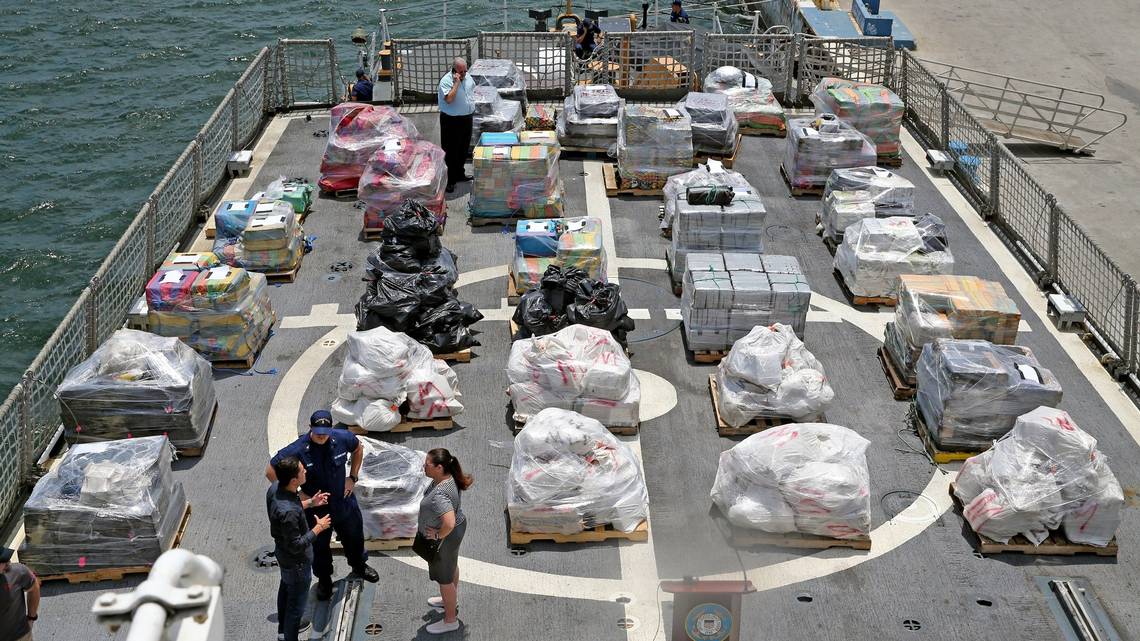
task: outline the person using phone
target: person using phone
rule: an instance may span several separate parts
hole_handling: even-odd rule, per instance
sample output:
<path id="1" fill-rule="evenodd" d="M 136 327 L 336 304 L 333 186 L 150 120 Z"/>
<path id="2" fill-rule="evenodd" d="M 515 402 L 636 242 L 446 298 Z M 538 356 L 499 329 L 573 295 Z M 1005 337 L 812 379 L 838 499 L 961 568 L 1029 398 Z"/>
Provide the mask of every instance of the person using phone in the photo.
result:
<path id="1" fill-rule="evenodd" d="M 445 161 L 448 173 L 446 191 L 452 193 L 456 183 L 471 180 L 464 172 L 464 168 L 473 125 L 475 83 L 467 74 L 467 63 L 462 57 L 456 57 L 451 70 L 441 78 L 438 89 L 438 99 L 440 130 L 440 147 L 445 151 Z"/>
<path id="2" fill-rule="evenodd" d="M 309 527 L 304 512 L 305 508 L 327 505 L 329 494 L 321 491 L 305 501 L 300 498 L 300 487 L 306 482 L 306 469 L 298 458 L 290 456 L 277 461 L 273 466 L 277 480 L 269 489 L 267 495 L 267 507 L 271 533 L 275 543 L 275 554 L 280 572 L 280 578 L 277 601 L 278 638 L 287 641 L 297 641 L 301 621 L 306 607 L 312 575 L 313 541 L 332 526 L 329 514 L 317 519 L 314 526 Z"/>

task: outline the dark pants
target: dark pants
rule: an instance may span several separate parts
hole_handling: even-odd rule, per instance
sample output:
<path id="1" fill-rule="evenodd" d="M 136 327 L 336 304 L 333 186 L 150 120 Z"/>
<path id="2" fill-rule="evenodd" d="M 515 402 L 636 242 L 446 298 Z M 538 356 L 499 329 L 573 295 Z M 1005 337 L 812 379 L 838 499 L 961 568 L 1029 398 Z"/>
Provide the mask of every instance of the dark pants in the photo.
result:
<path id="1" fill-rule="evenodd" d="M 301 621 L 306 608 L 312 574 L 312 566 L 305 565 L 300 567 L 289 569 L 281 568 L 279 588 L 277 598 L 278 634 L 284 636 L 285 641 L 298 641 L 298 633 Z"/>
<path id="2" fill-rule="evenodd" d="M 448 175 L 447 183 L 452 184 L 460 181 L 464 174 L 464 165 L 469 147 L 472 133 L 473 121 L 473 115 L 459 116 L 451 116 L 441 112 L 439 117 L 440 125 L 440 146 L 445 153 L 445 163 L 447 167 Z"/>
<path id="3" fill-rule="evenodd" d="M 333 531 L 335 531 L 344 551 L 347 562 L 354 571 L 361 571 L 367 562 L 367 553 L 364 548 L 363 525 L 361 513 L 358 506 L 354 504 L 330 511 L 333 526 L 316 537 L 313 544 L 314 559 L 312 572 L 320 580 L 331 580 L 333 565 L 330 544 Z M 314 510 L 314 517 L 323 516 L 326 512 Z"/>

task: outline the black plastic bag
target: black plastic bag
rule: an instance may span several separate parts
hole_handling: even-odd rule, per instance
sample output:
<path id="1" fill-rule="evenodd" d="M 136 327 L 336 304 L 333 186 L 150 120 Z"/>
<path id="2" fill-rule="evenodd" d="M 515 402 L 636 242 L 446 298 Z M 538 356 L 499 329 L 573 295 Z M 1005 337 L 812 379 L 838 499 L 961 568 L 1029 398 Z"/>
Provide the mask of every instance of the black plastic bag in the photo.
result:
<path id="1" fill-rule="evenodd" d="M 580 283 L 575 301 L 566 307 L 566 320 L 568 324 L 580 324 L 608 330 L 620 344 L 625 345 L 628 332 L 636 328 L 633 319 L 629 318 L 627 306 L 621 296 L 620 285 L 589 280 Z"/>
<path id="2" fill-rule="evenodd" d="M 693 205 L 706 205 L 727 206 L 732 203 L 735 195 L 731 187 L 719 185 L 708 185 L 687 188 L 686 193 L 686 199 L 688 204 Z"/>
<path id="3" fill-rule="evenodd" d="M 405 199 L 398 211 L 386 217 L 383 224 L 383 236 L 404 239 L 420 239 L 438 235 L 438 222 L 434 214 L 420 203 L 411 199 Z"/>
<path id="4" fill-rule="evenodd" d="M 584 281 L 590 280 L 588 275 L 585 271 L 573 267 L 564 269 L 557 265 L 550 265 L 544 273 L 540 281 L 540 287 L 543 292 L 547 302 L 554 311 L 560 314 L 564 313 L 566 306 L 574 301 L 579 284 Z"/>
<path id="5" fill-rule="evenodd" d="M 381 274 L 379 278 L 369 283 L 367 291 L 357 305 L 358 330 L 367 330 L 382 325 L 393 331 L 406 331 L 414 319 L 421 304 L 422 295 L 413 277 Z"/>
<path id="6" fill-rule="evenodd" d="M 431 349 L 435 353 L 451 353 L 481 344 L 473 336 L 467 326 L 467 321 L 472 313 L 479 314 L 472 309 L 467 309 L 456 299 L 452 298 L 440 305 L 430 308 L 424 308 L 409 333 L 410 336 Z"/>
<path id="7" fill-rule="evenodd" d="M 520 299 L 512 318 L 519 329 L 519 334 L 514 339 L 545 335 L 555 332 L 566 326 L 566 319 L 564 315 L 552 307 L 545 294 L 546 290 L 536 288 L 528 291 Z"/>

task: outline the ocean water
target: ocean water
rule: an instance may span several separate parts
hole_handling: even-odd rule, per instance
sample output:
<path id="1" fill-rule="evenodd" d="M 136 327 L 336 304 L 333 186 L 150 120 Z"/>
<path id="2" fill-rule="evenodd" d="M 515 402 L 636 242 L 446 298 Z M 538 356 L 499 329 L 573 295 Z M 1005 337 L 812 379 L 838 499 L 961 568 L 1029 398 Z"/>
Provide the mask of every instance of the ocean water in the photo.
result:
<path id="1" fill-rule="evenodd" d="M 388 7 L 391 31 L 398 37 L 442 37 L 441 3 L 412 0 L 385 2 L 315 0 L 118 2 L 107 0 L 38 0 L 0 3 L 0 174 L 3 183 L 0 217 L 4 251 L 0 252 L 0 397 L 5 398 L 147 197 L 259 49 L 281 38 L 334 38 L 345 79 L 353 73 L 355 52 L 348 38 L 357 25 L 376 30 L 380 6 Z M 501 28 L 503 2 L 449 2 L 448 32 L 452 37 Z M 508 0 L 509 28 L 524 31 L 533 28 L 525 9 L 549 8 L 550 0 L 528 3 Z M 585 6 L 640 13 L 640 2 L 591 2 Z"/>

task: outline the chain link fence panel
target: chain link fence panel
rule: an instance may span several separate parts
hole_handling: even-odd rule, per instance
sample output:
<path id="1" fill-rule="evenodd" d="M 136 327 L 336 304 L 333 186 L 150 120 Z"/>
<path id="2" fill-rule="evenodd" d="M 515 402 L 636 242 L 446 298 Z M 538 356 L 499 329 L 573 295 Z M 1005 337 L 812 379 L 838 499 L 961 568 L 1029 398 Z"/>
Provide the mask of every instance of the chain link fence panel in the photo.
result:
<path id="1" fill-rule="evenodd" d="M 343 85 L 340 78 L 334 43 L 331 39 L 319 40 L 301 40 L 283 39 L 278 41 L 276 58 L 279 87 L 279 106 L 286 108 L 337 104 Z"/>
<path id="2" fill-rule="evenodd" d="M 795 61 L 798 45 L 796 36 L 792 34 L 763 34 L 749 35 L 707 34 L 704 39 L 703 62 L 698 80 L 700 84 L 710 73 L 721 66 L 733 66 L 769 80 L 772 84 L 774 93 L 778 99 L 783 100 L 793 92 Z"/>
<path id="3" fill-rule="evenodd" d="M 233 121 L 231 117 L 231 102 L 234 98 L 235 92 L 231 89 L 207 122 L 199 135 L 199 154 L 201 166 L 198 200 L 202 200 L 211 194 L 224 177 L 228 158 L 233 148 Z"/>
<path id="4" fill-rule="evenodd" d="M 1063 210 L 1058 207 L 1056 226 L 1057 236 L 1056 278 L 1062 289 L 1081 302 L 1101 336 L 1118 355 L 1127 360 L 1126 348 L 1129 342 L 1128 333 L 1136 330 L 1126 324 L 1131 312 L 1126 304 L 1131 302 L 1128 290 L 1135 287 L 1130 279 Z"/>
<path id="5" fill-rule="evenodd" d="M 870 37 L 846 39 L 826 39 L 797 33 L 800 40 L 798 59 L 798 102 L 802 104 L 821 79 L 828 77 L 844 78 L 852 81 L 886 85 L 892 85 L 895 51 L 892 37 Z"/>
<path id="6" fill-rule="evenodd" d="M 269 48 L 263 48 L 254 59 L 235 85 L 235 98 L 237 107 L 236 136 L 236 147 L 242 148 L 249 144 L 258 131 L 265 116 L 265 97 L 268 80 L 268 72 Z"/>
<path id="7" fill-rule="evenodd" d="M 23 464 L 25 446 L 23 442 L 26 435 L 20 416 L 19 401 L 23 393 L 22 384 L 17 384 L 8 399 L 0 408 L 0 523 L 4 522 L 19 507 L 22 496 L 22 489 L 25 470 Z"/>
<path id="8" fill-rule="evenodd" d="M 685 96 L 695 85 L 694 80 L 699 70 L 695 68 L 695 37 L 693 31 L 641 32 L 607 32 L 604 40 L 581 69 L 588 81 L 597 84 L 611 84 L 621 97 L 636 100 L 676 100 Z"/>
<path id="9" fill-rule="evenodd" d="M 1051 204 L 1049 195 L 1028 173 L 1022 162 L 1018 159 L 1002 144 L 997 146 L 997 168 L 1000 179 L 998 206 L 995 212 L 997 220 L 1007 233 L 1022 244 L 1024 248 L 1042 268 L 1048 270 L 1050 251 L 1050 214 Z"/>
<path id="10" fill-rule="evenodd" d="M 523 74 L 528 99 L 553 100 L 565 98 L 571 92 L 576 73 L 574 41 L 567 32 L 540 33 L 536 32 L 483 32 L 478 37 L 478 58 L 506 59 L 513 60 Z"/>
<path id="11" fill-rule="evenodd" d="M 131 305 L 139 296 L 155 266 L 146 264 L 147 248 L 147 237 L 144 217 L 138 217 L 126 230 L 97 273 L 94 289 L 98 311 L 94 327 L 95 337 L 93 345 L 97 346 L 122 326 Z"/>
<path id="12" fill-rule="evenodd" d="M 436 102 L 439 84 L 442 77 L 452 69 L 454 58 L 461 57 L 470 64 L 472 60 L 472 41 L 464 39 L 394 39 L 391 46 L 394 67 L 393 80 L 393 101 L 398 104 L 411 103 Z"/>

